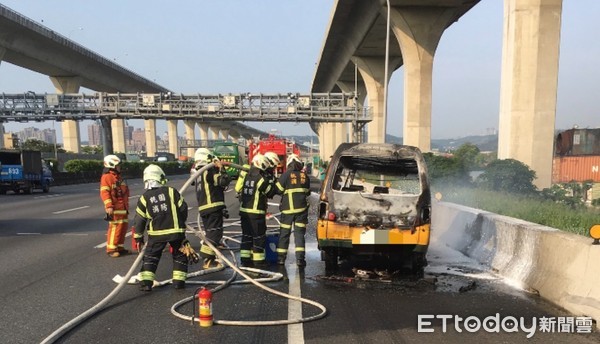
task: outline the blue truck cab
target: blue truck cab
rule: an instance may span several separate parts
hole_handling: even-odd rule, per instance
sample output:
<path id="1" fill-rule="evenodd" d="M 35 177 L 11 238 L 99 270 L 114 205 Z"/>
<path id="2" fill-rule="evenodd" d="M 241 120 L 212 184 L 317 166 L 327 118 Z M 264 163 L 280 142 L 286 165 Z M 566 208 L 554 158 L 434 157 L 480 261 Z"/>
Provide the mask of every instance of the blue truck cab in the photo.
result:
<path id="1" fill-rule="evenodd" d="M 0 194 L 5 194 L 9 191 L 13 191 L 16 194 L 22 192 L 26 194 L 30 194 L 37 189 L 41 190 L 45 193 L 49 192 L 51 183 L 53 182 L 52 172 L 46 161 L 43 160 L 39 151 L 0 150 L 0 165 L 1 169 L 0 176 Z"/>

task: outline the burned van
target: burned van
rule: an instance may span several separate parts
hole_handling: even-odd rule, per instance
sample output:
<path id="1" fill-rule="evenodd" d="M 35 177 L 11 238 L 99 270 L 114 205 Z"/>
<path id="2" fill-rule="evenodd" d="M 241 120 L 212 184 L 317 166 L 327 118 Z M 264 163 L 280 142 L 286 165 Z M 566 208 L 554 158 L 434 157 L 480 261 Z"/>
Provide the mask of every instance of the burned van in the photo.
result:
<path id="1" fill-rule="evenodd" d="M 339 146 L 331 160 L 321 189 L 317 228 L 318 244 L 328 271 L 336 270 L 339 259 L 356 258 L 360 261 L 376 261 L 393 269 L 407 268 L 420 277 L 426 264 L 426 255 L 430 238 L 431 197 L 426 165 L 420 150 L 416 147 L 394 144 L 346 143 Z"/>

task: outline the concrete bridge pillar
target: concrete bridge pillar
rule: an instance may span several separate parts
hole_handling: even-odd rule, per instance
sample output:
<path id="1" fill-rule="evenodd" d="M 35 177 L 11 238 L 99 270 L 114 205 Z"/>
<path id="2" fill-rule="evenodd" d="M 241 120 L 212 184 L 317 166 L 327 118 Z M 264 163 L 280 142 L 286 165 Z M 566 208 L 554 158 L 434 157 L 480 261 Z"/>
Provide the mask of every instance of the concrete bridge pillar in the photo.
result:
<path id="1" fill-rule="evenodd" d="M 511 158 L 523 162 L 536 172 L 537 178 L 534 182 L 539 189 L 551 187 L 553 148 L 555 124 L 561 18 L 562 10 L 562 0 L 504 0 L 504 26 L 500 106 L 498 154 L 499 159 Z"/>
<path id="2" fill-rule="evenodd" d="M 357 66 L 365 83 L 365 87 L 367 91 L 368 106 L 371 108 L 373 120 L 368 125 L 368 137 L 367 142 L 372 143 L 385 143 L 386 127 L 387 120 L 384 116 L 384 92 L 385 72 L 384 59 L 380 58 L 354 57 L 352 59 Z M 391 76 L 391 67 L 388 72 Z"/>
<path id="3" fill-rule="evenodd" d="M 61 127 L 63 139 L 63 144 L 64 148 L 67 152 L 80 153 L 80 133 L 79 122 L 72 120 L 66 120 L 61 123 Z M 74 93 L 78 93 L 81 85 L 81 79 L 78 77 L 57 77 L 51 76 L 50 79 L 54 86 L 57 93 L 61 94 Z M 111 149 L 110 153 L 112 153 Z"/>
<path id="4" fill-rule="evenodd" d="M 126 153 L 125 136 L 125 120 L 120 118 L 118 119 L 111 119 L 112 135 L 113 149 L 115 153 Z"/>
<path id="5" fill-rule="evenodd" d="M 323 161 L 330 161 L 332 156 L 335 151 L 337 147 L 335 144 L 336 140 L 336 130 L 335 123 L 320 123 L 318 129 L 319 142 L 319 146 L 320 156 Z"/>
<path id="6" fill-rule="evenodd" d="M 178 122 L 177 120 L 169 120 L 167 121 L 167 125 L 169 144 L 169 153 L 170 153 L 174 154 L 177 158 L 180 154 L 179 152 L 178 137 L 178 130 L 177 126 Z"/>
<path id="7" fill-rule="evenodd" d="M 432 74 L 433 60 L 437 46 L 444 31 L 456 16 L 456 9 L 449 7 L 442 7 L 409 6 L 405 7 L 392 8 L 390 12 L 390 19 L 393 32 L 401 48 L 404 65 L 404 101 L 403 144 L 415 146 L 426 152 L 431 151 L 431 120 Z M 382 12 L 386 12 L 385 7 Z"/>
<path id="8" fill-rule="evenodd" d="M 324 161 L 326 156 L 324 147 L 325 149 L 324 138 L 324 123 L 319 123 L 317 126 L 317 133 L 319 140 L 319 153 L 320 159 Z"/>
<path id="9" fill-rule="evenodd" d="M 325 150 L 326 148 L 326 160 L 330 162 L 332 156 L 337 148 L 336 143 L 340 140 L 337 136 L 338 132 L 337 127 L 337 123 L 324 123 L 325 131 L 325 138 L 324 140 L 326 145 Z"/>
<path id="10" fill-rule="evenodd" d="M 208 134 L 209 136 L 209 127 L 208 123 L 207 123 L 201 122 L 203 123 L 198 123 L 199 128 L 200 140 L 202 141 L 201 145 L 205 145 L 207 143 L 205 142 L 209 140 Z"/>
<path id="11" fill-rule="evenodd" d="M 146 152 L 147 156 L 152 157 L 156 156 L 156 119 L 148 119 L 144 121 L 145 130 L 146 146 Z"/>
<path id="12" fill-rule="evenodd" d="M 190 120 L 186 120 L 184 121 L 185 133 L 185 138 L 188 142 L 192 142 L 195 141 L 195 122 Z M 195 148 L 187 148 L 186 155 L 188 157 L 193 157 L 195 152 Z"/>
<path id="13" fill-rule="evenodd" d="M 241 137 L 239 133 L 235 132 L 230 132 L 230 134 L 231 138 L 234 143 L 238 143 L 239 145 L 240 137 Z"/>
<path id="14" fill-rule="evenodd" d="M 218 140 L 219 138 L 219 127 L 215 126 L 211 126 L 209 127 L 210 139 L 213 140 Z"/>
<path id="15" fill-rule="evenodd" d="M 226 141 L 228 140 L 229 136 L 229 129 L 226 129 L 224 128 L 220 130 L 220 138 L 221 138 Z"/>

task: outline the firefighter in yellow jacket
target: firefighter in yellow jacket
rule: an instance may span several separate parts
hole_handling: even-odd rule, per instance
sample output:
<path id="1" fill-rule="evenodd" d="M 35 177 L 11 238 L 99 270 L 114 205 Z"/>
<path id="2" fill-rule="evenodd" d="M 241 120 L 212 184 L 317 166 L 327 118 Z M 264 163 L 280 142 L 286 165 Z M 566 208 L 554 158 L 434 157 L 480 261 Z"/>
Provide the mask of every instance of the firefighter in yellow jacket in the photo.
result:
<path id="1" fill-rule="evenodd" d="M 305 234 L 308 221 L 308 203 L 307 198 L 310 194 L 310 180 L 308 175 L 304 172 L 302 163 L 296 154 L 291 154 L 286 161 L 287 169 L 276 184 L 278 193 L 282 194 L 280 206 L 281 215 L 280 222 L 280 233 L 277 251 L 278 255 L 278 264 L 283 265 L 286 259 L 292 227 L 294 232 L 296 264 L 300 267 L 306 266 L 305 255 Z"/>
<path id="2" fill-rule="evenodd" d="M 196 182 L 196 195 L 198 203 L 198 208 L 205 234 L 205 238 L 214 246 L 219 246 L 223 235 L 223 218 L 228 215 L 225 202 L 224 192 L 230 182 L 230 178 L 223 168 L 222 164 L 217 157 L 206 148 L 199 148 L 195 153 L 195 168 L 199 169 L 210 163 L 214 163 L 213 167 L 206 170 L 202 173 Z M 216 258 L 215 252 L 203 241 L 200 250 L 200 255 L 203 259 L 203 266 L 205 269 L 217 267 L 220 265 Z"/>
<path id="3" fill-rule="evenodd" d="M 247 266 L 251 265 L 260 266 L 265 265 L 265 259 L 266 231 L 266 214 L 268 206 L 267 199 L 273 196 L 275 187 L 265 172 L 270 165 L 268 159 L 262 155 L 257 154 L 253 159 L 251 167 L 244 179 L 240 197 L 240 216 L 242 231 L 242 238 L 240 246 L 240 257 L 242 265 Z"/>
<path id="4" fill-rule="evenodd" d="M 167 244 L 171 245 L 173 262 L 172 283 L 176 289 L 183 289 L 187 278 L 188 258 L 183 248 L 188 245 L 185 235 L 186 228 L 185 224 L 188 214 L 188 206 L 178 191 L 171 187 L 165 185 L 166 181 L 165 174 L 158 165 L 150 165 L 144 170 L 143 177 L 145 192 L 138 200 L 136 210 L 136 215 L 134 220 L 135 228 L 134 238 L 140 249 L 144 245 L 144 232 L 147 227 L 148 243 L 143 258 L 143 263 L 140 273 L 140 291 L 151 291 L 159 261 Z"/>
<path id="5" fill-rule="evenodd" d="M 121 160 L 115 155 L 107 155 L 104 159 L 104 169 L 100 184 L 100 196 L 103 202 L 106 214 L 106 218 L 109 222 L 107 236 L 107 242 L 106 251 L 109 256 L 115 258 L 130 252 L 124 248 L 125 236 L 127 232 L 128 224 L 129 194 L 129 188 L 121 176 Z"/>

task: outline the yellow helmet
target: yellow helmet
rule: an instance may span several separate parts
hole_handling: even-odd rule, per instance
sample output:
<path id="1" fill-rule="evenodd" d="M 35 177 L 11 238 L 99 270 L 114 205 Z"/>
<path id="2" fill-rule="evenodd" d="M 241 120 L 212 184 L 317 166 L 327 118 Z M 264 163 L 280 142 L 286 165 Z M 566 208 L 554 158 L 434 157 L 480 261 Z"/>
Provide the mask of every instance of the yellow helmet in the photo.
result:
<path id="1" fill-rule="evenodd" d="M 292 154 L 287 158 L 286 165 L 287 166 L 289 166 L 291 163 L 296 162 L 301 163 L 301 161 L 298 155 L 296 154 Z"/>
<path id="2" fill-rule="evenodd" d="M 104 157 L 104 167 L 111 168 L 116 168 L 116 166 L 120 164 L 121 161 L 120 158 L 115 155 L 108 155 Z"/>
<path id="3" fill-rule="evenodd" d="M 252 164 L 257 168 L 263 171 L 270 167 L 271 165 L 270 161 L 263 155 L 261 154 L 256 154 L 252 160 Z"/>
<path id="4" fill-rule="evenodd" d="M 152 164 L 146 167 L 143 172 L 143 181 L 146 182 L 150 180 L 153 180 L 163 184 L 166 182 L 166 178 L 165 174 L 159 166 Z"/>
<path id="5" fill-rule="evenodd" d="M 211 163 L 215 157 L 214 154 L 212 154 L 210 150 L 206 148 L 198 148 L 195 153 L 194 155 L 194 159 L 197 164 L 204 165 Z"/>
<path id="6" fill-rule="evenodd" d="M 272 152 L 268 151 L 270 152 L 267 152 L 263 155 L 268 159 L 271 168 L 274 168 L 278 166 L 280 162 L 279 156 L 276 153 Z"/>

